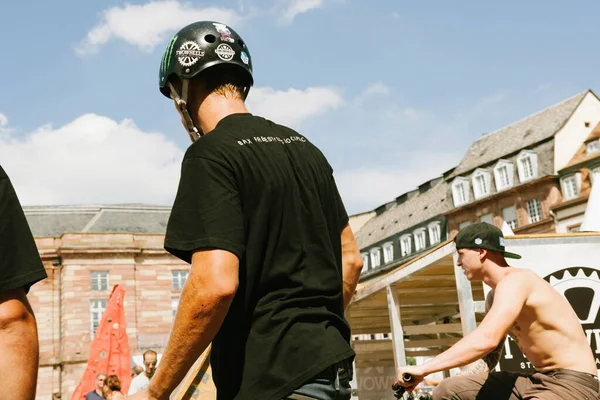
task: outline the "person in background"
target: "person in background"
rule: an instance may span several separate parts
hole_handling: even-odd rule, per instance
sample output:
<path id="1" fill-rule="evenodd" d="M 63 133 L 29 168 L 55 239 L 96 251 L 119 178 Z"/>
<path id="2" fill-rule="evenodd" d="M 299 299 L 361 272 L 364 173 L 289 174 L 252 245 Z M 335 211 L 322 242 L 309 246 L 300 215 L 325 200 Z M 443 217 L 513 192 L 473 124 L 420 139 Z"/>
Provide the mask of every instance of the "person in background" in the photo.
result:
<path id="1" fill-rule="evenodd" d="M 148 350 L 143 353 L 144 372 L 139 374 L 132 381 L 127 395 L 131 395 L 138 392 L 148 388 L 151 378 L 153 377 L 156 370 L 157 360 L 157 353 L 153 350 Z"/>
<path id="2" fill-rule="evenodd" d="M 105 400 L 105 398 L 103 394 L 103 389 L 106 376 L 104 373 L 100 373 L 96 376 L 95 385 L 95 389 L 91 391 L 86 395 L 85 400 Z"/>
<path id="3" fill-rule="evenodd" d="M 121 386 L 120 379 L 115 375 L 109 375 L 105 380 L 103 388 L 103 393 L 105 400 L 124 400 L 125 396 L 120 392 Z"/>

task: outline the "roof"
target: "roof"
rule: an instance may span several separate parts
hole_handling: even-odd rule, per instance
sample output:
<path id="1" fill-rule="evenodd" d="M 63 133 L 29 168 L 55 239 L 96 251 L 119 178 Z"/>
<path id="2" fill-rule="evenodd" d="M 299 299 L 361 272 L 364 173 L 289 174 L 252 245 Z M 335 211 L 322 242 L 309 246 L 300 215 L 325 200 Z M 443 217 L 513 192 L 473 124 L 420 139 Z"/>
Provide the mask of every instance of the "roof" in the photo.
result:
<path id="1" fill-rule="evenodd" d="M 34 236 L 38 237 L 49 236 L 60 236 L 65 233 L 77 233 L 81 232 L 100 233 L 136 233 L 165 234 L 168 220 L 171 210 L 171 206 L 157 206 L 133 204 L 129 205 L 80 205 L 58 206 L 27 206 L 23 207 L 28 222 Z"/>
<path id="2" fill-rule="evenodd" d="M 391 236 L 442 214 L 452 208 L 452 205 L 446 196 L 448 185 L 443 179 L 437 178 L 431 181 L 431 189 L 410 192 L 407 200 L 399 205 L 398 202 L 388 203 L 388 209 L 380 214 L 373 217 L 359 230 L 356 237 L 359 248 L 363 249 L 372 245 Z M 423 188 L 425 184 L 420 186 Z M 400 196 L 399 199 L 405 196 Z"/>
<path id="3" fill-rule="evenodd" d="M 466 173 L 501 158 L 517 152 L 522 149 L 554 136 L 564 125 L 572 115 L 586 95 L 593 92 L 587 90 L 503 128 L 482 137 L 473 143 L 459 164 L 447 178 L 452 178 Z"/>
<path id="4" fill-rule="evenodd" d="M 582 164 L 600 157 L 600 153 L 598 152 L 590 154 L 587 154 L 587 143 L 596 139 L 600 138 L 600 122 L 592 131 L 571 159 L 568 164 L 559 171 L 559 173 L 570 169 L 573 167 L 578 166 Z"/>

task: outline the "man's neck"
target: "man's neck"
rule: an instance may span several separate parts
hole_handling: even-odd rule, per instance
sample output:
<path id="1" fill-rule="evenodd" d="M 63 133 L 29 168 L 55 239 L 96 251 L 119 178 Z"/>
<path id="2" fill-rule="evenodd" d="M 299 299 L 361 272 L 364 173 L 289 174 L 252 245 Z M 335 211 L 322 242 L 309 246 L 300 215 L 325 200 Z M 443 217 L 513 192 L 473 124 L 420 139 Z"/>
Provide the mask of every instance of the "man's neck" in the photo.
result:
<path id="1" fill-rule="evenodd" d="M 490 263 L 485 266 L 483 278 L 483 282 L 487 285 L 493 289 L 495 289 L 500 280 L 506 276 L 506 275 L 512 271 L 512 267 L 508 266 L 500 266 L 494 263 Z"/>
<path id="2" fill-rule="evenodd" d="M 211 93 L 203 100 L 199 107 L 197 116 L 200 123 L 200 127 L 203 133 L 207 133 L 211 131 L 215 128 L 219 121 L 231 114 L 248 113 L 245 103 L 241 100 L 230 99 L 218 94 Z"/>

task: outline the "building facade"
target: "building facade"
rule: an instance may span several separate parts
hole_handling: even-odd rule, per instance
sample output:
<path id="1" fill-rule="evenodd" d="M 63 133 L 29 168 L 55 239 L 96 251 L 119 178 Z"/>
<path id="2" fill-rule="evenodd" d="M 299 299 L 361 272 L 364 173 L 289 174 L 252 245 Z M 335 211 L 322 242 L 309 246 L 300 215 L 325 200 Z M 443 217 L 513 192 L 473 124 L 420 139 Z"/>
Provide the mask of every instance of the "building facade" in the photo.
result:
<path id="1" fill-rule="evenodd" d="M 25 211 L 48 275 L 47 279 L 33 286 L 28 296 L 37 318 L 40 344 L 40 365 L 38 381 L 37 399 L 70 399 L 86 368 L 90 346 L 114 284 L 120 284 L 126 291 L 124 302 L 130 348 L 133 358 L 138 359 L 145 350 L 154 349 L 160 354 L 166 345 L 181 291 L 189 272 L 189 265 L 173 257 L 163 249 L 164 232 L 170 209 L 165 207 L 121 206 L 99 207 L 26 207 Z"/>
<path id="2" fill-rule="evenodd" d="M 446 197 L 447 185 L 441 176 L 422 184 L 416 189 L 399 196 L 393 201 L 385 204 L 377 208 L 373 217 L 366 222 L 358 232 L 356 236 L 363 260 L 362 280 L 368 280 L 388 270 L 393 266 L 406 262 L 447 239 L 447 223 L 443 213 L 450 208 Z"/>
<path id="3" fill-rule="evenodd" d="M 563 195 L 562 201 L 556 203 L 550 208 L 556 220 L 557 228 L 557 233 L 562 233 L 575 232 L 579 231 L 587 208 L 592 186 L 600 183 L 600 124 L 598 124 L 591 133 L 581 145 L 577 152 L 567 165 L 558 171 L 559 180 Z"/>
<path id="4" fill-rule="evenodd" d="M 566 166 L 600 120 L 600 101 L 592 91 L 586 91 L 490 134 L 485 135 L 473 143 L 457 167 L 444 176 L 448 183 L 448 195 L 453 205 L 446 213 L 451 237 L 460 229 L 474 222 L 482 221 L 502 226 L 504 222 L 511 227 L 515 234 L 523 234 L 556 232 L 557 226 L 552 207 L 562 202 L 561 186 L 557 173 Z"/>

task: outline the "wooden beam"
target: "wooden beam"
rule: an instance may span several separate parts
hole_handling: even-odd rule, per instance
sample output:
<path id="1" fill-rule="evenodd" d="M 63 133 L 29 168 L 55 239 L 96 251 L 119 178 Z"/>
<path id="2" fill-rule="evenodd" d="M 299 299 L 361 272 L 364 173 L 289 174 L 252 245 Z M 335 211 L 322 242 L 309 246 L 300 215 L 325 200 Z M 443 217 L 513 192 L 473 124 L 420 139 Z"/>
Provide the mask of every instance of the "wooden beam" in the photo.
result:
<path id="1" fill-rule="evenodd" d="M 405 326 L 404 329 L 405 334 L 410 335 L 422 334 L 439 333 L 462 333 L 462 328 L 461 324 L 455 323 L 451 324 L 443 324 L 421 325 Z"/>
<path id="2" fill-rule="evenodd" d="M 456 278 L 456 282 L 461 322 L 464 336 L 474 330 L 477 326 L 475 317 L 474 304 L 470 281 L 468 280 L 461 267 L 457 265 L 458 254 L 454 253 L 453 260 L 454 258 L 454 270 Z"/>
<path id="3" fill-rule="evenodd" d="M 216 390 L 209 371 L 210 367 L 209 357 L 211 349 L 211 344 L 208 347 L 195 362 L 180 385 L 176 388 L 170 396 L 170 400 L 189 400 L 193 399 L 200 400 L 207 400 L 216 398 Z"/>
<path id="4" fill-rule="evenodd" d="M 397 369 L 406 365 L 406 355 L 404 345 L 404 337 L 402 325 L 398 295 L 391 286 L 387 286 L 386 290 L 387 292 L 389 315 L 390 324 L 392 336 L 392 345 L 394 357 L 394 364 Z"/>
<path id="5" fill-rule="evenodd" d="M 387 351 L 391 353 L 393 351 L 391 339 L 385 339 L 381 340 L 354 340 L 353 345 L 354 351 L 359 354 L 383 351 Z M 459 338 L 442 338 L 438 339 L 418 340 L 410 340 L 404 341 L 404 345 L 405 349 L 427 348 L 432 347 L 437 347 L 452 346 L 461 339 Z"/>

